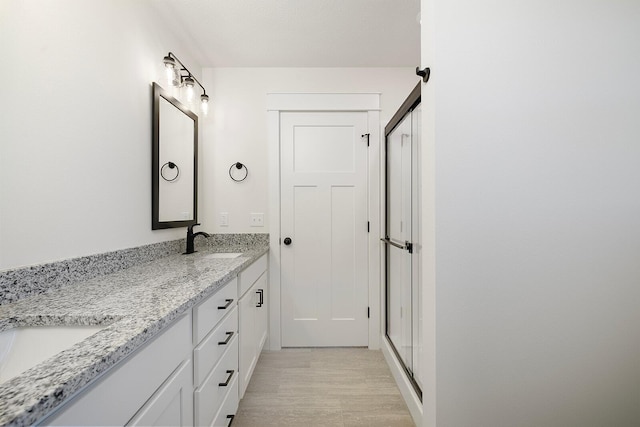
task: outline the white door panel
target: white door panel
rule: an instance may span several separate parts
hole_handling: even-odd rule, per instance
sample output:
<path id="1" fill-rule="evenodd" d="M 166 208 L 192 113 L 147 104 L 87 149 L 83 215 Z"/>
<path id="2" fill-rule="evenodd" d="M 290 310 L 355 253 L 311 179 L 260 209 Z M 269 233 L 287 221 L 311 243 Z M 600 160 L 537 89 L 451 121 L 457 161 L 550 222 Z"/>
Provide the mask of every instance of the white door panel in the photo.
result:
<path id="1" fill-rule="evenodd" d="M 361 138 L 367 131 L 367 114 L 356 112 L 342 113 L 281 113 L 281 235 L 292 240 L 291 245 L 283 245 L 281 251 L 282 345 L 291 347 L 302 346 L 366 346 L 368 342 L 367 306 L 368 302 L 367 258 L 367 153 L 366 138 Z"/>

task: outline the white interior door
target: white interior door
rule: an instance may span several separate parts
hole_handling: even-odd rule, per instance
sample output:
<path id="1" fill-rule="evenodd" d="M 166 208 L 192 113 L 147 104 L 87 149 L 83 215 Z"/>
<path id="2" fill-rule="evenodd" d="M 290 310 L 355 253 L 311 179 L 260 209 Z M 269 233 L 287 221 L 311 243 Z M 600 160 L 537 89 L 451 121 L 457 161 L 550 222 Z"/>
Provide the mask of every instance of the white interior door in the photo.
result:
<path id="1" fill-rule="evenodd" d="M 281 326 L 283 347 L 352 346 L 368 346 L 367 209 L 367 139 L 361 136 L 367 133 L 367 112 L 292 112 L 281 114 L 280 133 L 281 139 Z"/>

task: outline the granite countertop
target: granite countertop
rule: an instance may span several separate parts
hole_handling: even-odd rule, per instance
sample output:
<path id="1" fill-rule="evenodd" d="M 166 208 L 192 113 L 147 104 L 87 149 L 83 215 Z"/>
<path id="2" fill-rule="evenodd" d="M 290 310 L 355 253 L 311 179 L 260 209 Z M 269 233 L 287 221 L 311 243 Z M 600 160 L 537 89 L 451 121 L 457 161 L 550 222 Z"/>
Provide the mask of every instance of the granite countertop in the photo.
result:
<path id="1" fill-rule="evenodd" d="M 267 245 L 250 248 L 213 248 L 185 256 L 177 254 L 139 265 L 111 274 L 68 285 L 49 293 L 35 296 L 0 306 L 0 331 L 20 326 L 51 325 L 108 325 L 107 327 L 81 342 L 0 385 L 0 425 L 24 426 L 33 424 L 59 406 L 76 392 L 139 348 L 181 315 L 216 291 L 255 260 L 268 251 Z M 214 252 L 243 252 L 238 258 L 223 259 L 207 257 Z"/>

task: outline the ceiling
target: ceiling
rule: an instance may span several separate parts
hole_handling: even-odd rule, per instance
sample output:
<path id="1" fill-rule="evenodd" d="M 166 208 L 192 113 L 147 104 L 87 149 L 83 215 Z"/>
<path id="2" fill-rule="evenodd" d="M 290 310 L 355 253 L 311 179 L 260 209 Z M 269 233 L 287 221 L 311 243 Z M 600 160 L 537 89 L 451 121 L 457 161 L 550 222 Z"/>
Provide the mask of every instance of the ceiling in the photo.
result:
<path id="1" fill-rule="evenodd" d="M 418 66 L 420 58 L 420 26 L 418 22 L 420 0 L 151 0 L 153 5 L 174 34 L 186 45 L 192 47 L 190 54 L 204 67 L 393 67 Z"/>

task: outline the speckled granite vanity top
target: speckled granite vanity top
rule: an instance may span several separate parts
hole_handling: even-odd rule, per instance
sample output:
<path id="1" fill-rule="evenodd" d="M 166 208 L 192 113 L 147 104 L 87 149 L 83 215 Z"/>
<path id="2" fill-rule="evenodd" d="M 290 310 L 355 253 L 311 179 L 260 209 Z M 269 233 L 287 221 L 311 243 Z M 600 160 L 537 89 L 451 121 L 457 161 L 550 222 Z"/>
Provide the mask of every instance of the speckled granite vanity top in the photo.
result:
<path id="1" fill-rule="evenodd" d="M 31 425 L 57 407 L 76 392 L 147 342 L 174 320 L 216 291 L 269 249 L 265 244 L 250 248 L 214 248 L 186 256 L 176 254 L 93 279 L 67 285 L 51 292 L 26 298 L 0 307 L 0 330 L 21 326 L 48 325 L 108 325 L 106 328 L 18 376 L 0 385 L 0 425 Z M 241 252 L 238 258 L 212 258 L 207 256 L 214 252 Z"/>

